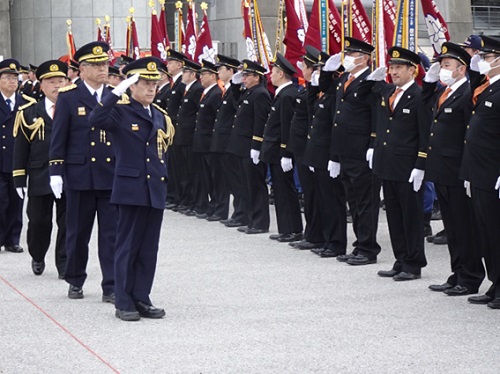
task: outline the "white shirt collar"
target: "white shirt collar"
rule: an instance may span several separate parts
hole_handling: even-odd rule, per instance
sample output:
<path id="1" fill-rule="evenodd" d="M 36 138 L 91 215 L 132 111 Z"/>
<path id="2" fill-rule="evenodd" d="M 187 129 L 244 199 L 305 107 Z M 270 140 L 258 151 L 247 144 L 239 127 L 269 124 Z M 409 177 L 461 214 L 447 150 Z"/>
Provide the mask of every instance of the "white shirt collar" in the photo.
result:
<path id="1" fill-rule="evenodd" d="M 193 80 L 191 83 L 187 84 L 185 88 L 185 92 L 187 92 L 190 88 L 196 81 L 197 80 Z"/>
<path id="2" fill-rule="evenodd" d="M 99 101 L 101 101 L 104 85 L 102 85 L 96 90 L 94 89 L 90 86 L 84 81 L 83 81 L 85 85 L 89 91 L 92 96 L 94 96 L 94 93 L 97 92 L 98 100 Z"/>
<path id="3" fill-rule="evenodd" d="M 500 74 L 495 76 L 494 77 L 489 79 L 490 85 L 494 83 L 500 79 Z"/>
<path id="4" fill-rule="evenodd" d="M 349 74 L 355 77 L 356 78 L 357 78 L 362 74 L 369 68 L 367 67 L 365 67 L 365 68 L 361 70 L 354 74 Z"/>
<path id="5" fill-rule="evenodd" d="M 401 87 L 397 87 L 403 90 L 403 92 L 407 90 L 407 89 L 416 81 L 412 80 L 411 81 L 407 83 Z"/>
<path id="6" fill-rule="evenodd" d="M 230 80 L 229 82 L 224 85 L 224 86 L 226 90 L 226 91 L 230 88 L 231 84 Z"/>
<path id="7" fill-rule="evenodd" d="M 180 72 L 174 76 L 173 75 L 172 79 L 174 83 L 177 82 L 178 78 L 182 76 L 182 71 Z"/>
<path id="8" fill-rule="evenodd" d="M 158 92 L 162 90 L 162 88 L 170 84 L 170 83 L 168 80 L 167 82 L 160 86 L 159 86 L 157 90 Z"/>
<path id="9" fill-rule="evenodd" d="M 277 96 L 281 90 L 287 86 L 291 85 L 292 84 L 294 83 L 290 81 L 288 82 L 283 84 L 276 89 L 275 96 Z"/>
<path id="10" fill-rule="evenodd" d="M 10 97 L 6 97 L 2 92 L 2 96 L 4 101 L 8 99 L 10 99 L 13 106 L 14 104 L 15 106 L 15 99 L 16 95 L 15 93 Z"/>
<path id="11" fill-rule="evenodd" d="M 216 83 L 215 83 L 210 86 L 204 89 L 203 94 L 204 95 L 206 95 L 210 90 L 211 89 L 218 84 Z"/>
<path id="12" fill-rule="evenodd" d="M 452 85 L 450 87 L 451 90 L 450 93 L 455 92 L 461 85 L 467 81 L 467 78 L 465 77 L 456 82 Z"/>
<path id="13" fill-rule="evenodd" d="M 50 118 L 54 119 L 53 118 L 53 114 L 52 109 L 55 104 L 46 97 L 45 97 L 44 101 L 45 105 L 45 109 Z"/>

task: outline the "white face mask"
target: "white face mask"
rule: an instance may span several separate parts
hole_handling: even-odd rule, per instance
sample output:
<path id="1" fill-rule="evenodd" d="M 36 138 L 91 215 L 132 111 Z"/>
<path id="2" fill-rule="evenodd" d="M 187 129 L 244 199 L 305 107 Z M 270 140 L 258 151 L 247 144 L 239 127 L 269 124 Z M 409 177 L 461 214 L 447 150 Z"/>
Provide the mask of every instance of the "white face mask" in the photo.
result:
<path id="1" fill-rule="evenodd" d="M 439 73 L 439 78 L 441 82 L 447 86 L 451 86 L 452 85 L 456 82 L 456 78 L 452 77 L 453 74 L 458 68 L 454 70 L 451 70 L 441 69 Z"/>
<path id="2" fill-rule="evenodd" d="M 478 62 L 479 72 L 479 73 L 483 75 L 487 75 L 490 71 L 492 69 L 491 64 L 492 63 L 499 59 L 500 57 L 498 57 L 489 63 L 483 59 L 482 59 Z M 494 67 L 496 68 L 500 67 L 498 66 Z"/>
<path id="3" fill-rule="evenodd" d="M 360 57 L 346 56 L 345 55 L 343 64 L 345 71 L 349 72 L 355 69 L 360 64 L 356 64 L 355 62 L 357 58 L 361 58 Z"/>

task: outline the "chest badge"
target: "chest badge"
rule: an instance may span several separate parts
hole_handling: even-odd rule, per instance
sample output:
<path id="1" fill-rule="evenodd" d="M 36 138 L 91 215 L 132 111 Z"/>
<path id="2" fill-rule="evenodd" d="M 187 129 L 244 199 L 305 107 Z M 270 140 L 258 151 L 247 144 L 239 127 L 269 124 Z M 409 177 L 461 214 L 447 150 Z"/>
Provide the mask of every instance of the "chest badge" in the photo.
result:
<path id="1" fill-rule="evenodd" d="M 381 104 L 382 107 L 385 107 L 386 105 L 385 101 L 386 100 L 382 99 Z"/>
<path id="2" fill-rule="evenodd" d="M 78 116 L 86 116 L 86 108 L 84 107 L 78 107 Z"/>
<path id="3" fill-rule="evenodd" d="M 131 130 L 134 131 L 139 131 L 139 127 L 138 124 L 132 124 L 131 126 Z"/>

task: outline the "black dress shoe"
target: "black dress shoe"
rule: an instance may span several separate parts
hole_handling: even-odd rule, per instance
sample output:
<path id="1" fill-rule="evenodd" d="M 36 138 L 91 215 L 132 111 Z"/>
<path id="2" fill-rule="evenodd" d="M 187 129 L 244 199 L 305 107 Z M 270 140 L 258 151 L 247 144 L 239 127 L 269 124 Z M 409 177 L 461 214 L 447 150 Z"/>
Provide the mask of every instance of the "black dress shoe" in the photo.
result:
<path id="1" fill-rule="evenodd" d="M 303 239 L 300 241 L 292 242 L 288 243 L 288 245 L 294 248 L 298 247 L 296 246 L 298 245 L 307 242 L 305 241 L 307 240 Z"/>
<path id="2" fill-rule="evenodd" d="M 225 225 L 226 224 L 234 221 L 233 219 L 229 218 L 227 219 L 223 219 L 219 220 L 220 223 Z"/>
<path id="3" fill-rule="evenodd" d="M 429 287 L 428 288 L 433 291 L 440 292 L 442 292 L 449 289 L 453 288 L 454 286 L 448 283 L 443 283 L 445 284 L 437 285 L 429 285 Z"/>
<path id="4" fill-rule="evenodd" d="M 478 296 L 472 296 L 467 299 L 469 303 L 476 304 L 486 305 L 494 300 L 493 298 L 487 295 L 480 295 Z"/>
<path id="5" fill-rule="evenodd" d="M 302 241 L 304 242 L 292 243 L 289 244 L 296 244 L 295 247 L 296 248 L 300 250 L 310 250 L 316 248 L 320 248 L 322 244 L 323 243 L 314 243 L 306 241 Z"/>
<path id="6" fill-rule="evenodd" d="M 448 244 L 447 239 L 446 233 L 445 235 L 439 236 L 434 237 L 433 242 L 431 242 L 435 245 L 444 245 Z"/>
<path id="7" fill-rule="evenodd" d="M 320 246 L 316 248 L 312 248 L 311 251 L 311 252 L 315 254 L 320 255 L 320 253 L 326 250 L 327 249 L 325 249 Z"/>
<path id="8" fill-rule="evenodd" d="M 193 210 L 189 210 L 191 211 L 186 211 L 188 212 L 184 213 L 184 215 L 192 217 L 192 216 L 196 216 L 196 212 Z"/>
<path id="9" fill-rule="evenodd" d="M 5 250 L 9 252 L 18 253 L 22 253 L 24 251 L 22 247 L 19 245 L 13 245 L 11 246 L 5 246 Z"/>
<path id="10" fill-rule="evenodd" d="M 409 281 L 418 279 L 422 278 L 420 274 L 415 274 L 404 272 L 400 272 L 400 273 L 395 275 L 393 278 L 396 281 Z"/>
<path id="11" fill-rule="evenodd" d="M 37 262 L 33 260 L 32 260 L 31 264 L 33 273 L 36 275 L 40 275 L 44 272 L 45 266 L 45 261 Z"/>
<path id="12" fill-rule="evenodd" d="M 247 234 L 256 234 L 265 233 L 270 232 L 268 231 L 270 230 L 266 229 L 249 228 L 244 232 Z"/>
<path id="13" fill-rule="evenodd" d="M 222 220 L 222 217 L 218 216 L 209 216 L 211 217 L 207 217 L 206 220 L 210 222 L 213 222 Z"/>
<path id="14" fill-rule="evenodd" d="M 388 277 L 392 278 L 393 277 L 399 273 L 397 270 L 392 269 L 390 270 L 386 270 L 388 271 L 382 270 L 378 271 L 377 275 L 378 274 L 381 277 Z"/>
<path id="15" fill-rule="evenodd" d="M 355 257 L 354 253 L 349 253 L 351 254 L 340 255 L 337 257 L 337 261 L 342 262 L 346 262 L 351 258 Z"/>
<path id="16" fill-rule="evenodd" d="M 231 221 L 227 223 L 225 223 L 225 226 L 230 228 L 239 227 L 246 227 L 242 222 L 236 221 Z"/>
<path id="17" fill-rule="evenodd" d="M 77 286 L 70 285 L 69 288 L 68 293 L 68 297 L 71 299 L 80 299 L 84 298 L 84 296 L 82 288 Z"/>
<path id="18" fill-rule="evenodd" d="M 141 302 L 137 302 L 136 307 L 141 317 L 148 318 L 156 319 L 161 318 L 166 315 L 164 309 L 154 307 L 154 306 L 146 304 Z"/>
<path id="19" fill-rule="evenodd" d="M 355 256 L 350 258 L 346 261 L 347 264 L 355 266 L 360 265 L 364 265 L 373 264 L 377 262 L 377 259 L 371 259 L 363 255 L 359 254 Z"/>
<path id="20" fill-rule="evenodd" d="M 269 236 L 269 239 L 273 240 L 277 240 L 283 235 L 285 234 L 273 234 Z"/>
<path id="21" fill-rule="evenodd" d="M 325 258 L 329 258 L 336 257 L 340 254 L 330 249 L 325 249 L 319 253 L 320 257 Z"/>
<path id="22" fill-rule="evenodd" d="M 478 292 L 473 290 L 469 289 L 460 285 L 456 285 L 455 287 L 447 289 L 443 291 L 444 293 L 450 296 L 462 296 L 472 294 L 474 294 Z"/>
<path id="23" fill-rule="evenodd" d="M 116 294 L 112 293 L 108 295 L 102 295 L 102 302 L 106 303 L 110 303 L 114 304 L 115 302 L 115 295 Z"/>
<path id="24" fill-rule="evenodd" d="M 246 233 L 246 231 L 250 228 L 247 226 L 241 226 L 237 228 L 237 231 Z"/>
<path id="25" fill-rule="evenodd" d="M 65 279 L 65 274 L 63 273 L 59 273 L 58 278 L 58 279 L 63 280 Z"/>
<path id="26" fill-rule="evenodd" d="M 169 210 L 173 210 L 173 209 L 178 207 L 178 205 L 174 203 L 166 203 L 165 208 L 165 209 Z"/>
<path id="27" fill-rule="evenodd" d="M 280 238 L 276 239 L 280 242 L 294 242 L 302 240 L 303 236 L 302 233 L 291 233 L 289 234 L 283 234 Z"/>
<path id="28" fill-rule="evenodd" d="M 492 309 L 500 309 L 500 298 L 495 298 L 495 299 L 488 303 L 487 306 Z"/>
<path id="29" fill-rule="evenodd" d="M 136 321 L 140 320 L 141 317 L 138 311 L 134 311 L 120 310 L 116 309 L 115 314 L 116 317 L 119 318 L 124 321 Z"/>
<path id="30" fill-rule="evenodd" d="M 195 213 L 195 215 L 197 218 L 204 219 L 208 217 L 209 216 L 205 213 Z"/>

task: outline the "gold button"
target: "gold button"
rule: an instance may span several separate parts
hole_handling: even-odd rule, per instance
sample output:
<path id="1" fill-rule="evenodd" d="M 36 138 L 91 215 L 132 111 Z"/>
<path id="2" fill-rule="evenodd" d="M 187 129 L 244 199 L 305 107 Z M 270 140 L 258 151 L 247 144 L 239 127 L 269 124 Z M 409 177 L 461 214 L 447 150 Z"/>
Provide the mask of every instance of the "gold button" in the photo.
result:
<path id="1" fill-rule="evenodd" d="M 439 122 L 435 119 L 434 122 L 435 123 Z"/>
<path id="2" fill-rule="evenodd" d="M 107 146 L 111 146 L 111 142 L 107 142 L 106 144 Z"/>
<path id="3" fill-rule="evenodd" d="M 468 125 L 467 128 L 468 130 L 470 127 L 470 125 Z"/>
<path id="4" fill-rule="evenodd" d="M 112 159 L 108 158 L 106 160 L 108 163 L 112 161 L 110 160 Z"/>
<path id="5" fill-rule="evenodd" d="M 464 144 L 466 144 L 466 140 L 464 140 Z"/>
<path id="6" fill-rule="evenodd" d="M 148 179 L 152 178 L 151 177 L 148 173 L 147 178 Z"/>
<path id="7" fill-rule="evenodd" d="M 161 181 L 164 181 L 166 179 L 163 177 L 161 177 Z"/>
<path id="8" fill-rule="evenodd" d="M 431 133 L 430 136 L 433 136 L 435 134 Z"/>
<path id="9" fill-rule="evenodd" d="M 146 142 L 146 146 L 149 146 L 149 142 Z"/>
<path id="10" fill-rule="evenodd" d="M 160 160 L 160 161 L 163 165 L 164 161 L 164 160 Z"/>
<path id="11" fill-rule="evenodd" d="M 146 162 L 150 162 L 150 159 L 148 158 L 147 157 Z"/>
<path id="12" fill-rule="evenodd" d="M 387 144 L 388 143 L 384 142 L 383 145 L 386 146 Z"/>
<path id="13" fill-rule="evenodd" d="M 472 115 L 476 114 L 475 113 L 475 111 L 472 111 Z"/>
<path id="14" fill-rule="evenodd" d="M 340 114 L 340 111 L 337 111 L 337 114 Z"/>
<path id="15" fill-rule="evenodd" d="M 432 147 L 430 146 L 427 148 L 430 150 L 432 150 Z"/>
<path id="16" fill-rule="evenodd" d="M 394 119 L 392 117 L 388 117 L 390 118 L 388 119 L 392 121 Z"/>
<path id="17" fill-rule="evenodd" d="M 6 137 L 7 136 L 3 135 L 2 138 L 5 139 Z"/>
<path id="18" fill-rule="evenodd" d="M 91 146 L 95 146 L 95 142 L 91 142 Z"/>
<path id="19" fill-rule="evenodd" d="M 96 158 L 92 157 L 91 160 L 92 162 L 96 162 Z"/>
<path id="20" fill-rule="evenodd" d="M 334 127 L 337 127 L 337 123 L 336 124 L 335 122 Z"/>
<path id="21" fill-rule="evenodd" d="M 390 133 L 390 129 L 388 129 L 387 128 L 386 133 Z"/>
<path id="22" fill-rule="evenodd" d="M 96 128 L 92 127 L 91 130 L 94 131 L 95 129 Z"/>
<path id="23" fill-rule="evenodd" d="M 341 102 L 344 102 L 344 99 L 341 99 Z"/>

